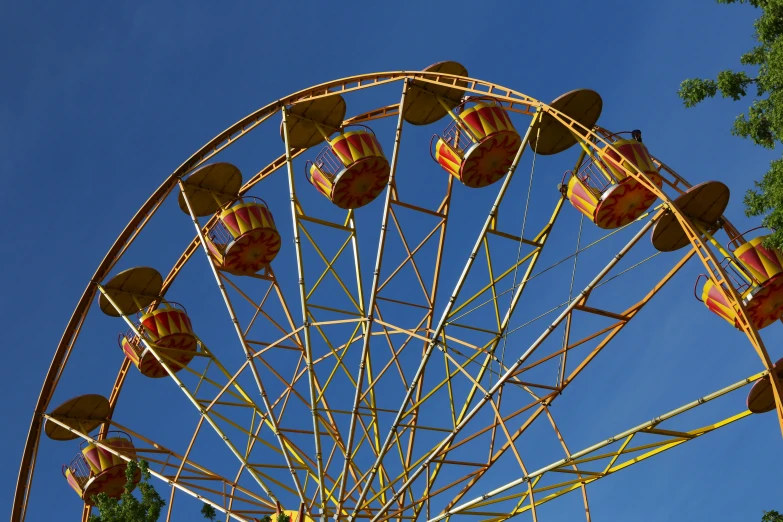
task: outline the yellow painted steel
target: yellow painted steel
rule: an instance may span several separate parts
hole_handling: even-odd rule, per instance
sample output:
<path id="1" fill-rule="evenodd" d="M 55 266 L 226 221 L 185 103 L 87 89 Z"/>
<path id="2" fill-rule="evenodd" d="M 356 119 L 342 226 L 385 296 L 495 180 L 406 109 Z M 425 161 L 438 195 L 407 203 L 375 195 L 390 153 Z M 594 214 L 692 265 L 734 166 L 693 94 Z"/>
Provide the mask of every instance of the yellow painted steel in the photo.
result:
<path id="1" fill-rule="evenodd" d="M 763 371 L 658 417 L 654 420 L 639 426 L 584 450 L 572 454 L 578 457 L 562 460 L 533 473 L 536 478 L 552 472 L 583 473 L 589 477 L 566 481 L 533 490 L 533 493 L 558 490 L 527 505 L 521 507 L 495 520 L 504 520 L 524 512 L 578 488 L 645 460 L 662 452 L 694 439 L 751 415 L 751 411 L 745 410 L 715 423 L 687 431 L 672 431 L 658 428 L 660 424 L 711 401 L 740 389 L 768 374 L 768 371 Z M 507 500 L 528 495 L 524 491 L 499 497 L 500 488 L 475 500 L 452 509 L 449 514 L 475 514 L 476 509 Z M 650 433 L 665 437 L 663 440 L 634 446 L 629 445 L 636 433 Z M 611 459 L 608 465 L 600 473 L 589 470 L 574 470 L 569 468 L 577 465 Z M 617 450 L 599 453 L 604 448 L 613 442 L 624 440 Z M 527 477 L 510 482 L 508 488 L 523 484 L 533 477 Z M 431 520 L 436 521 L 448 517 L 442 514 Z M 630 457 L 618 464 L 615 462 L 622 456 Z"/>
<path id="2" fill-rule="evenodd" d="M 607 171 L 605 166 L 602 163 L 593 153 L 584 140 L 584 137 L 578 134 L 571 130 L 572 133 L 575 137 L 577 142 L 580 146 L 582 150 L 590 159 L 604 177 L 607 183 L 615 183 L 615 181 L 611 174 Z"/>
<path id="3" fill-rule="evenodd" d="M 739 264 L 731 254 L 723 248 L 723 246 L 703 227 L 697 224 L 697 227 L 704 236 L 718 251 L 726 259 L 735 267 L 737 272 L 753 286 L 757 286 L 751 277 L 747 274 L 746 269 L 743 265 Z"/>
<path id="4" fill-rule="evenodd" d="M 248 465 L 245 459 L 238 451 L 225 434 L 212 418 L 216 413 L 202 407 L 200 402 L 196 400 L 194 395 L 186 386 L 168 367 L 161 356 L 155 350 L 154 346 L 143 341 L 168 372 L 171 377 L 213 428 L 223 439 L 238 459 L 244 463 L 250 473 L 273 501 L 277 502 L 276 498 L 261 479 L 258 472 Z M 247 406 L 255 409 L 262 415 L 261 411 L 239 384 L 234 381 L 230 384 L 240 399 L 246 402 Z M 220 362 L 199 339 L 199 344 L 202 350 L 210 357 L 212 364 L 216 366 L 225 377 L 232 379 L 231 375 Z M 287 443 L 287 448 L 292 456 L 296 459 L 299 464 L 307 468 L 309 475 L 320 484 L 318 478 L 307 464 L 305 459 L 298 454 L 298 450 Z M 221 415 L 224 421 L 228 422 L 241 431 L 251 435 L 247 430 Z M 139 333 L 132 321 L 126 316 L 122 316 L 137 336 Z M 111 299 L 102 288 L 98 286 L 103 295 L 112 303 Z M 267 418 L 264 423 L 272 430 L 272 424 Z M 269 448 L 279 452 L 280 450 L 269 443 Z M 224 388 L 214 381 L 212 383 L 219 389 Z M 336 504 L 336 500 L 332 498 L 331 501 Z M 187 366 L 184 370 L 190 370 Z"/>
<path id="5" fill-rule="evenodd" d="M 676 438 L 636 447 L 628 448 L 626 447 L 631 438 L 630 436 L 620 449 L 614 452 L 598 456 L 591 459 L 576 461 L 570 464 L 608 458 L 612 458 L 612 463 L 621 456 L 640 451 L 649 450 L 618 465 L 610 465 L 603 471 L 597 474 L 592 474 L 588 477 L 566 481 L 535 489 L 533 494 L 554 490 L 558 490 L 546 496 L 537 499 L 534 505 L 539 506 L 577 489 L 583 484 L 589 484 L 682 444 L 692 439 L 686 438 Z M 522 498 L 515 509 L 502 517 L 492 518 L 487 520 L 500 521 L 519 515 L 532 509 L 531 504 L 520 506 L 528 496 L 528 491 L 490 499 L 472 506 L 470 510 L 462 512 L 463 515 L 474 515 L 473 508 L 479 508 L 516 498 Z M 691 438 L 696 438 L 751 415 L 750 411 L 744 411 L 713 424 L 687 432 Z"/>
<path id="6" fill-rule="evenodd" d="M 298 225 L 313 247 L 318 255 L 327 266 L 326 270 L 323 275 L 319 278 L 318 283 L 322 281 L 327 272 L 334 276 L 338 283 L 357 310 L 361 313 L 362 309 L 359 304 L 345 284 L 332 266 L 337 258 L 354 238 L 355 232 L 352 231 L 350 236 L 342 246 L 334 257 L 331 262 L 327 258 L 311 235 L 300 221 Z M 316 284 L 311 289 L 307 297 L 312 294 L 318 284 Z"/>
<path id="7" fill-rule="evenodd" d="M 497 302 L 498 300 L 498 294 L 496 286 L 503 278 L 510 274 L 512 270 L 516 270 L 522 263 L 530 261 L 532 265 L 540 252 L 541 247 L 536 247 L 533 254 L 525 259 L 513 265 L 511 269 L 505 271 L 502 275 L 498 276 L 494 275 L 493 261 L 488 252 L 488 242 L 485 236 L 482 241 L 487 252 L 487 260 L 489 268 L 489 279 L 490 283 L 485 287 L 484 291 L 491 290 L 492 294 L 492 304 L 495 314 L 495 320 L 498 324 L 498 329 L 502 329 L 500 325 L 500 313 Z M 325 256 L 314 240 L 309 235 L 302 224 L 306 219 L 302 212 L 293 227 L 300 228 L 303 232 L 313 244 L 318 254 L 326 265 L 326 269 L 318 280 L 315 286 L 318 286 L 327 274 L 333 272 L 339 283 L 342 288 L 351 300 L 353 305 L 362 312 L 366 312 L 363 304 L 361 300 L 362 293 L 360 290 L 358 299 L 354 299 L 347 287 L 338 276 L 334 267 L 337 257 L 336 256 L 330 260 Z M 474 364 L 479 353 L 489 350 L 492 343 L 491 342 L 483 346 L 483 350 L 479 350 L 467 361 L 461 364 L 456 365 L 456 369 L 452 370 L 449 364 L 455 364 L 451 362 L 445 350 L 443 350 L 444 360 L 444 364 L 447 370 L 447 376 L 438 387 L 448 386 L 451 403 L 451 414 L 455 424 L 458 422 L 454 406 L 454 400 L 451 388 L 451 378 L 460 373 L 468 374 L 466 370 L 468 364 Z M 345 370 L 342 360 L 348 350 L 348 346 L 341 347 L 327 340 L 327 344 L 331 355 L 337 362 L 323 388 L 318 392 L 319 394 L 311 404 L 313 408 L 320 407 L 319 405 L 325 397 L 325 390 L 330 385 L 332 377 L 339 371 L 337 367 L 338 366 Z M 396 479 L 389 478 L 386 484 L 382 481 L 386 480 L 382 472 L 378 479 L 382 485 L 381 489 L 372 499 L 380 499 L 385 503 L 388 501 L 387 494 L 393 484 L 398 483 L 400 479 L 405 479 L 410 471 L 414 469 L 425 460 L 426 455 L 431 454 L 426 452 L 425 456 L 420 457 L 413 463 L 407 462 L 404 466 L 403 472 L 399 474 Z M 305 462 L 302 467 L 308 470 L 306 480 L 312 479 L 319 483 L 320 493 L 327 492 L 326 496 L 334 503 L 333 495 L 335 487 L 328 488 L 324 483 L 322 474 L 313 471 Z M 210 156 L 215 152 L 225 147 L 217 140 L 212 147 L 212 152 L 201 152 L 191 160 L 188 163 L 183 169 L 187 170 L 200 163 L 206 158 Z M 238 406 L 242 406 L 242 402 L 251 401 L 247 394 L 239 388 L 236 388 L 235 383 L 229 387 L 230 382 L 229 380 L 228 388 L 224 393 L 236 398 L 239 402 L 230 404 Z M 232 380 L 236 378 L 236 375 L 231 375 L 215 361 L 214 357 L 206 348 L 202 346 L 202 353 L 197 354 L 198 357 L 205 357 L 209 358 L 208 365 L 215 365 L 227 379 Z M 519 110 L 529 110 L 532 106 L 532 102 L 528 101 L 520 101 L 512 91 L 507 91 L 505 95 L 498 95 L 498 99 L 509 101 L 512 103 L 528 103 Z M 235 428 L 262 442 L 266 442 L 253 435 L 255 423 L 256 415 L 261 413 L 254 409 L 253 412 L 253 417 L 250 430 L 235 423 L 231 423 Z M 315 319 L 310 308 L 319 308 L 319 305 L 307 305 L 306 302 L 313 294 L 314 287 L 307 294 L 303 300 L 303 306 L 307 307 L 305 315 L 305 322 L 311 321 Z M 674 438 L 669 442 L 663 445 L 663 447 L 650 448 L 643 448 L 652 456 L 657 450 L 664 451 L 668 448 L 690 439 L 684 438 L 682 440 Z M 626 462 L 615 466 L 616 460 L 627 452 L 622 452 L 612 456 L 612 461 L 603 473 L 614 472 L 630 464 Z M 231 403 L 225 401 L 214 401 L 210 407 L 206 408 L 206 413 L 225 420 L 229 422 L 227 418 L 219 413 L 215 406 L 220 405 L 227 405 Z M 206 377 L 206 371 L 201 375 L 197 372 L 188 368 L 187 371 L 200 376 L 199 387 L 203 383 L 207 383 L 213 386 L 220 388 L 220 384 L 217 380 Z M 163 366 L 166 366 L 166 362 L 171 360 L 164 351 L 153 344 L 149 349 L 157 356 Z M 381 440 L 378 438 L 377 417 L 370 423 L 370 428 L 374 428 L 375 438 L 376 439 L 374 443 L 376 452 L 380 452 L 381 448 Z M 355 225 L 348 227 L 349 237 L 340 249 L 339 255 L 343 252 L 348 243 L 356 241 Z M 399 77 L 392 75 L 387 75 L 388 77 L 379 77 L 367 81 L 373 81 L 378 85 L 385 84 Z M 364 322 L 357 322 L 351 334 L 351 339 L 355 338 L 360 328 L 368 332 L 368 325 Z M 481 92 L 485 84 L 480 83 L 471 83 L 466 90 L 469 92 Z M 417 80 L 424 84 L 430 82 L 433 84 L 438 84 L 439 80 L 433 78 L 423 77 L 420 80 L 418 73 L 414 73 L 411 77 L 416 76 Z M 400 454 L 400 458 L 403 459 L 403 449 L 401 439 L 397 437 L 394 442 Z M 288 492 L 293 490 L 273 480 L 266 474 L 260 473 L 259 474 L 265 476 L 265 480 L 287 489 Z M 260 113 L 256 115 L 256 121 L 262 121 L 272 114 Z M 195 391 L 188 397 L 194 401 L 194 405 L 203 407 L 203 401 L 195 401 Z M 301 455 L 291 446 L 284 448 L 297 458 Z M 345 88 L 346 92 L 362 88 L 360 80 L 360 85 L 355 87 L 346 84 Z M 443 333 L 437 337 L 445 347 L 448 339 Z M 328 430 L 332 427 L 322 418 L 316 422 L 316 431 L 318 423 L 322 423 Z M 458 310 L 452 310 L 448 317 L 454 317 L 456 313 L 464 309 L 466 302 Z M 287 152 L 287 162 L 290 166 L 290 162 L 295 153 L 289 150 Z M 230 132 L 221 138 L 230 141 L 236 139 Z M 377 411 L 374 399 L 368 407 L 377 415 Z M 415 403 L 420 406 L 427 398 L 431 398 L 433 394 L 429 394 Z M 313 91 L 306 95 L 315 98 L 324 94 Z M 266 443 L 268 447 L 278 453 L 282 453 L 280 449 L 271 444 Z M 326 340 L 327 338 L 323 329 L 319 325 L 314 325 L 317 329 Z M 413 501 L 412 490 L 407 488 L 404 493 Z M 404 417 L 410 416 L 416 409 L 415 407 L 405 412 Z M 340 312 L 338 308 L 320 307 L 322 309 L 336 312 Z M 370 500 L 357 506 L 357 510 L 361 512 L 362 506 L 366 507 Z M 573 483 L 574 489 L 586 481 L 583 480 Z M 426 336 L 412 335 L 408 337 L 419 339 L 426 338 Z M 531 505 L 525 509 L 530 509 L 542 500 L 538 499 Z M 628 437 L 623 448 L 630 443 L 633 437 Z M 469 302 L 475 301 L 481 293 L 474 295 Z M 297 330 L 305 328 L 308 329 L 313 325 L 308 324 L 307 326 L 300 326 Z M 636 447 L 628 450 L 628 452 L 637 451 L 642 447 Z M 366 433 L 361 440 L 370 440 L 370 438 Z M 267 428 L 272 429 L 272 427 L 266 419 L 265 424 Z M 369 370 L 369 382 L 373 382 L 372 374 Z M 298 208 L 298 202 L 293 202 L 291 207 Z M 492 330 L 481 330 L 476 328 L 476 331 L 484 331 L 492 334 Z M 241 132 L 236 135 L 240 136 L 244 135 L 244 128 L 241 128 Z M 353 451 L 354 456 L 359 449 L 358 445 Z M 528 280 L 529 274 L 525 274 L 524 283 Z M 370 390 L 370 397 L 374 397 L 374 390 Z M 401 329 L 399 333 L 409 334 L 410 333 Z M 344 498 L 337 498 L 338 502 L 344 502 Z M 357 278 L 361 281 L 358 272 L 358 262 L 357 265 Z M 361 398 L 366 405 L 366 395 Z M 535 489 L 535 492 L 544 491 L 543 487 L 542 489 Z M 420 426 L 419 429 L 427 429 L 427 426 Z M 456 117 L 449 110 L 450 117 Z M 99 277 L 95 277 L 96 281 L 103 280 Z M 536 477 L 534 487 L 540 477 Z M 466 410 L 464 408 L 460 415 L 461 417 Z M 343 516 L 345 512 L 341 511 L 339 516 Z M 122 385 L 122 381 L 119 381 L 119 389 Z M 522 496 L 522 502 L 528 497 Z M 250 120 L 242 125 L 250 124 Z M 238 451 L 234 450 L 238 457 L 239 455 Z M 160 204 L 160 202 L 152 201 L 156 204 Z M 286 103 L 293 101 L 290 98 Z M 398 518 L 407 518 L 405 515 Z M 122 245 L 123 250 L 127 245 Z M 437 100 L 442 104 L 443 100 Z M 113 263 L 117 260 L 109 260 Z M 356 314 L 352 310 L 350 314 Z M 239 131 L 234 128 L 235 133 Z M 210 424 L 209 418 L 205 416 Z M 255 122 L 251 124 L 255 127 Z M 487 367 L 485 363 L 482 367 Z M 31 434 L 35 431 L 31 429 Z M 524 494 L 529 496 L 529 492 Z M 402 496 L 402 501 L 406 498 Z M 488 92 L 492 93 L 491 88 Z M 332 432 L 327 434 L 334 435 Z M 324 410 L 326 410 L 324 401 Z M 58 349 L 58 353 L 62 351 Z M 332 226 L 335 224 L 328 224 Z M 175 382 L 178 380 L 174 378 Z"/>

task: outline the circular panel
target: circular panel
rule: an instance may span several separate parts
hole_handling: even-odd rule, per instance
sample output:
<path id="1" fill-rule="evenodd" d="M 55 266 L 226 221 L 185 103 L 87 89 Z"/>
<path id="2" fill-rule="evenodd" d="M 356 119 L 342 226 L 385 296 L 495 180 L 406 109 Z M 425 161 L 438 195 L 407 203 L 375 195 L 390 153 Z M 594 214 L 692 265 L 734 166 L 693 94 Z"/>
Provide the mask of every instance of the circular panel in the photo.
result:
<path id="1" fill-rule="evenodd" d="M 678 250 L 690 244 L 689 239 L 680 226 L 678 221 L 672 212 L 666 211 L 654 226 L 651 236 L 652 243 L 655 248 L 662 252 L 670 252 Z"/>
<path id="2" fill-rule="evenodd" d="M 438 121 L 448 113 L 438 100 L 438 96 L 451 110 L 460 103 L 465 91 L 462 89 L 420 82 L 418 85 L 414 82 L 406 94 L 402 117 L 409 123 L 415 125 L 426 125 Z M 439 73 L 467 77 L 468 73 L 464 66 L 454 61 L 443 61 L 430 66 L 422 70 L 426 72 Z M 456 84 L 463 87 L 467 86 L 467 82 L 457 80 Z"/>
<path id="3" fill-rule="evenodd" d="M 117 305 L 123 315 L 131 315 L 148 306 L 159 297 L 162 289 L 163 281 L 161 274 L 152 267 L 136 267 L 121 272 L 112 278 L 104 287 L 107 293 Z M 99 305 L 102 311 L 113 318 L 121 315 L 102 293 L 99 299 Z"/>
<path id="4" fill-rule="evenodd" d="M 99 394 L 87 394 L 68 400 L 50 413 L 52 417 L 74 429 L 89 433 L 105 421 L 109 414 L 110 409 L 109 400 Z M 62 426 L 47 420 L 45 427 L 45 434 L 53 440 L 64 441 L 76 439 L 78 436 Z"/>
<path id="5" fill-rule="evenodd" d="M 602 111 L 602 99 L 597 92 L 587 89 L 579 89 L 564 94 L 554 100 L 549 106 L 568 116 L 588 129 L 592 129 L 598 120 Z M 539 124 L 532 129 L 530 137 L 530 145 L 539 155 L 553 155 L 564 151 L 577 143 L 576 138 L 568 128 L 548 113 L 544 113 Z M 575 127 L 574 131 L 580 134 L 584 134 L 583 130 Z"/>
<path id="6" fill-rule="evenodd" d="M 752 387 L 747 398 L 747 406 L 750 411 L 754 413 L 763 413 L 771 411 L 775 409 L 775 402 L 770 377 L 767 375 L 757 381 Z M 779 379 L 783 379 L 783 358 L 774 363 L 773 367 L 777 372 Z"/>
<path id="7" fill-rule="evenodd" d="M 708 181 L 690 188 L 677 198 L 673 202 L 688 219 L 697 221 L 708 228 L 717 228 L 718 221 L 728 205 L 730 191 L 726 185 L 717 181 Z M 651 238 L 654 247 L 658 250 L 664 252 L 671 252 L 687 246 L 690 242 L 673 212 L 667 211 L 654 226 Z"/>
<path id="8" fill-rule="evenodd" d="M 346 104 L 342 96 L 337 94 L 296 103 L 288 109 L 287 121 L 289 145 L 293 148 L 304 149 L 312 147 L 324 141 L 323 137 L 317 128 L 316 123 L 324 127 L 325 133 L 330 134 L 341 127 L 346 113 Z M 281 138 L 285 139 L 284 130 L 281 122 Z"/>
<path id="9" fill-rule="evenodd" d="M 360 160 L 340 174 L 335 180 L 331 198 L 335 205 L 343 209 L 357 209 L 370 203 L 379 196 L 388 183 L 390 174 L 390 167 L 388 161 L 382 157 L 371 157 Z"/>
<path id="10" fill-rule="evenodd" d="M 203 166 L 195 171 L 183 181 L 190 206 L 196 216 L 201 217 L 214 214 L 224 205 L 237 198 L 242 185 L 242 175 L 238 168 L 228 163 L 215 163 Z M 186 214 L 190 215 L 184 196 L 181 191 L 178 197 L 179 208 Z"/>
<path id="11" fill-rule="evenodd" d="M 490 136 L 468 150 L 463 161 L 460 171 L 460 179 L 464 185 L 473 188 L 480 188 L 488 186 L 498 181 L 508 173 L 522 140 L 516 132 L 508 131 L 501 131 Z"/>
<path id="12" fill-rule="evenodd" d="M 708 181 L 693 187 L 677 198 L 673 201 L 683 214 L 693 220 L 697 220 L 708 226 L 716 226 L 718 221 L 728 205 L 730 194 L 729 188 L 721 182 L 717 181 Z"/>
<path id="13" fill-rule="evenodd" d="M 599 203 L 595 213 L 595 224 L 602 229 L 615 229 L 628 224 L 637 219 L 646 212 L 656 200 L 657 196 L 648 190 L 643 185 L 633 178 L 627 178 L 605 191 Z M 650 173 L 651 177 L 656 176 L 660 182 L 660 177 Z"/>
<path id="14" fill-rule="evenodd" d="M 779 275 L 768 280 L 754 293 L 750 296 L 750 300 L 746 304 L 746 312 L 748 319 L 753 326 L 758 330 L 765 328 L 780 319 L 783 314 L 783 278 Z"/>

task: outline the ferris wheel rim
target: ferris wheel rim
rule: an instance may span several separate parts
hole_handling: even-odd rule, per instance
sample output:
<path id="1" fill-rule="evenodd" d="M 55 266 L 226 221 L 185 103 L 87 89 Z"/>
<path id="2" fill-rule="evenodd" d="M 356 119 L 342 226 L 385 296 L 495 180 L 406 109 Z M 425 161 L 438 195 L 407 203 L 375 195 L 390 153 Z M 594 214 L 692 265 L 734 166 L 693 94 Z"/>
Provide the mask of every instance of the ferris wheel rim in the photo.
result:
<path id="1" fill-rule="evenodd" d="M 62 335 L 43 382 L 26 438 L 12 506 L 12 520 L 21 520 L 26 508 L 26 501 L 31 485 L 33 468 L 31 468 L 43 428 L 42 416 L 50 404 L 59 375 L 64 371 L 68 356 L 97 292 L 95 283 L 105 278 L 124 252 L 124 247 L 139 226 L 143 226 L 151 211 L 164 200 L 175 187 L 178 180 L 208 161 L 207 151 L 216 149 L 218 145 L 267 112 L 275 113 L 283 106 L 338 86 L 353 83 L 359 84 L 354 90 L 363 90 L 387 83 L 421 75 L 425 77 L 450 77 L 496 85 L 481 80 L 434 72 L 401 70 L 397 71 L 370 73 L 345 77 L 306 88 L 274 101 L 252 112 L 228 127 L 201 147 L 170 174 L 143 204 L 118 236 L 97 268 L 78 301 Z M 127 374 L 129 364 L 126 358 L 119 369 L 118 376 Z M 119 395 L 123 382 L 118 382 L 111 396 Z M 385 79 L 382 83 L 360 84 L 373 79 Z M 242 187 L 240 194 L 244 193 L 256 183 Z M 113 415 L 113 400 L 109 418 Z M 164 295 L 167 287 L 164 282 Z"/>
<path id="2" fill-rule="evenodd" d="M 514 103 L 523 103 L 550 112 L 551 108 L 547 105 L 516 91 L 473 78 L 421 71 L 396 71 L 351 76 L 307 88 L 275 101 L 249 114 L 232 125 L 204 145 L 177 168 L 152 194 L 139 209 L 114 242 L 98 267 L 79 300 L 67 324 L 44 380 L 27 437 L 15 493 L 11 520 L 18 520 L 25 512 L 33 474 L 35 457 L 43 427 L 42 416 L 49 406 L 60 377 L 64 371 L 70 354 L 97 292 L 96 284 L 107 277 L 136 235 L 143 229 L 151 215 L 177 185 L 178 180 L 202 165 L 233 142 L 242 137 L 287 105 L 299 101 L 339 93 L 367 89 L 406 79 L 438 82 L 439 77 L 447 77 L 503 90 L 506 95 L 491 93 L 489 95 Z M 116 398 L 120 395 L 128 365 L 125 359 L 118 373 L 118 378 L 112 393 L 112 406 L 108 419 L 112 416 Z M 240 189 L 241 196 L 264 178 L 251 180 Z M 178 271 L 164 283 L 163 296 L 177 275 Z M 668 196 L 661 191 L 661 200 L 670 204 Z M 341 91 L 328 92 L 338 86 L 343 86 Z M 351 83 L 356 83 L 357 87 L 347 88 Z M 373 82 L 362 85 L 365 80 Z M 515 100 L 512 95 L 523 98 Z"/>

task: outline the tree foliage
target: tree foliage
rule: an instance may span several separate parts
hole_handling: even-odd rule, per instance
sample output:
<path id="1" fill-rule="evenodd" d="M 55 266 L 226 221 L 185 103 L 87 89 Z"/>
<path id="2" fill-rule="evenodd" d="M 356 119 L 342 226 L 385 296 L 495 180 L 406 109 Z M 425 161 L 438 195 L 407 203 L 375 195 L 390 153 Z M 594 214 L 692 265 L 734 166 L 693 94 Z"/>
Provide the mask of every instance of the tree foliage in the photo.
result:
<path id="1" fill-rule="evenodd" d="M 202 505 L 201 513 L 207 520 L 214 521 L 217 515 L 216 511 L 213 506 L 206 503 Z"/>
<path id="2" fill-rule="evenodd" d="M 783 0 L 715 0 L 722 4 L 750 4 L 760 10 L 760 15 L 754 24 L 757 45 L 741 56 L 740 63 L 746 69 L 755 71 L 755 76 L 751 77 L 744 71 L 723 70 L 713 79 L 687 79 L 681 83 L 678 93 L 686 107 L 692 107 L 718 94 L 736 101 L 750 95 L 754 98 L 746 113 L 738 116 L 733 125 L 732 134 L 752 140 L 755 144 L 770 149 L 783 142 Z M 772 161 L 769 169 L 760 181 L 755 182 L 755 188 L 748 191 L 745 196 L 746 216 L 763 216 L 762 224 L 776 231 L 766 240 L 766 245 L 783 249 L 783 157 Z"/>
<path id="3" fill-rule="evenodd" d="M 149 482 L 150 475 L 147 462 L 142 460 L 138 463 L 132 460 L 127 465 L 125 472 L 126 481 L 122 495 L 119 499 L 111 499 L 104 493 L 91 497 L 92 502 L 98 509 L 100 514 L 90 516 L 89 522 L 156 522 L 160 516 L 161 510 L 165 506 L 165 502 Z M 140 499 L 133 494 L 134 486 L 134 481 L 137 471 L 141 471 L 141 480 L 136 487 L 140 493 Z"/>
<path id="4" fill-rule="evenodd" d="M 142 460 L 138 462 L 129 460 L 125 472 L 126 481 L 122 495 L 119 499 L 110 498 L 104 493 L 92 496 L 91 500 L 94 506 L 98 508 L 99 515 L 90 515 L 89 522 L 158 522 L 162 509 L 166 504 L 149 481 L 151 476 L 148 461 Z M 216 517 L 216 511 L 211 505 L 203 504 L 201 513 L 207 520 L 214 521 Z M 138 485 L 134 484 L 134 479 L 139 471 L 142 477 Z M 133 492 L 135 488 L 140 492 L 140 499 Z M 290 522 L 287 520 L 279 522 Z"/>
<path id="5" fill-rule="evenodd" d="M 772 510 L 773 511 L 765 511 L 762 518 L 761 522 L 783 522 L 783 515 L 776 511 Z"/>

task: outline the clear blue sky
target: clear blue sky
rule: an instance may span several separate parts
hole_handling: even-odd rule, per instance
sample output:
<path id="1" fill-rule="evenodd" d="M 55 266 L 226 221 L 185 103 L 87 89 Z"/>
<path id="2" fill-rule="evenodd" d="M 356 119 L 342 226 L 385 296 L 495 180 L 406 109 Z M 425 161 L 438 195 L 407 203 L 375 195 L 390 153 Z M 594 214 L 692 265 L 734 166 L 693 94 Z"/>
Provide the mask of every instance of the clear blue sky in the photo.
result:
<path id="1" fill-rule="evenodd" d="M 204 2 L 44 2 L 6 3 L 0 26 L 0 51 L 4 80 L 0 85 L 0 196 L 6 217 L 0 307 L 5 326 L 2 395 L 6 400 L 0 461 L 0 490 L 9 509 L 22 449 L 40 385 L 66 322 L 93 271 L 125 224 L 164 178 L 203 143 L 241 117 L 272 100 L 316 83 L 364 72 L 422 68 L 440 60 L 458 60 L 474 75 L 547 101 L 573 88 L 588 87 L 602 93 L 605 110 L 601 123 L 612 129 L 642 128 L 650 150 L 694 183 L 717 178 L 730 186 L 733 197 L 727 213 L 741 230 L 757 224 L 742 215 L 742 193 L 764 172 L 772 155 L 730 135 L 731 121 L 746 105 L 717 100 L 686 112 L 675 93 L 681 79 L 692 76 L 709 76 L 737 63 L 740 54 L 752 45 L 753 9 L 705 1 L 607 2 L 385 2 L 208 3 Z M 574 386 L 570 404 L 558 412 L 576 450 L 760 370 L 759 361 L 743 338 L 692 298 L 691 287 L 701 268 L 692 263 L 646 312 L 631 334 L 623 335 Z M 597 483 L 589 491 L 593 520 L 708 520 L 757 521 L 763 509 L 783 509 L 780 492 L 781 437 L 773 415 L 756 416 Z M 120 355 L 114 344 L 118 325 L 95 313 L 52 405 L 83 392 L 109 393 Z M 60 465 L 74 456 L 76 444 L 45 442 L 42 446 L 28 521 L 47 520 L 63 511 L 78 517 L 79 502 L 59 474 Z M 156 407 L 155 420 L 170 415 L 193 426 L 196 414 L 178 410 L 185 403 L 169 383 L 155 384 L 152 392 L 138 375 L 132 376 L 136 396 L 123 398 L 116 419 L 144 432 L 145 410 Z M 160 226 L 133 260 L 157 266 L 163 272 L 192 234 L 179 214 L 175 233 Z M 550 195 L 570 160 L 540 175 L 539 188 Z M 780 323 L 763 332 L 773 360 L 782 357 Z M 544 514 L 579 517 L 577 492 Z M 741 410 L 743 392 L 704 421 Z M 263 151 L 282 149 L 272 131 L 253 142 Z M 284 190 L 278 190 L 269 205 L 283 217 L 288 211 Z M 212 288 L 203 298 L 223 322 L 224 310 Z M 201 290 L 185 287 L 177 297 L 188 305 L 202 298 Z M 187 436 L 163 433 L 164 443 L 182 451 Z M 444 174 L 431 164 L 410 164 L 435 176 Z M 443 274 L 450 283 L 459 271 L 455 264 Z M 569 206 L 564 211 L 576 226 L 575 211 Z M 245 149 L 244 161 L 250 166 L 253 149 Z M 487 204 L 475 210 L 483 221 Z M 195 328 L 208 331 L 206 318 Z"/>

